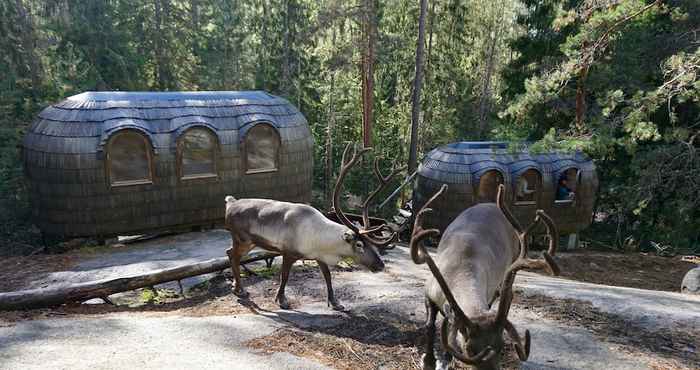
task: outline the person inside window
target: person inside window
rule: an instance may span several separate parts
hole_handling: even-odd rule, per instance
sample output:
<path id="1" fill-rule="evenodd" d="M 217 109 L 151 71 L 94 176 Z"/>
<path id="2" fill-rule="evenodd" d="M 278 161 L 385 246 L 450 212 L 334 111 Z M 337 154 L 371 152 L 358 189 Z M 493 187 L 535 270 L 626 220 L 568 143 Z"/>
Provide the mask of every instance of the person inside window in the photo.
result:
<path id="1" fill-rule="evenodd" d="M 568 180 L 565 174 L 560 177 L 558 184 L 556 196 L 556 200 L 573 200 L 574 196 L 574 192 L 569 188 L 568 184 Z"/>
<path id="2" fill-rule="evenodd" d="M 530 201 L 532 197 L 531 195 L 535 192 L 535 189 L 529 189 L 529 185 L 527 179 L 523 176 L 522 176 L 518 179 L 517 194 L 517 199 L 519 200 L 526 201 Z"/>

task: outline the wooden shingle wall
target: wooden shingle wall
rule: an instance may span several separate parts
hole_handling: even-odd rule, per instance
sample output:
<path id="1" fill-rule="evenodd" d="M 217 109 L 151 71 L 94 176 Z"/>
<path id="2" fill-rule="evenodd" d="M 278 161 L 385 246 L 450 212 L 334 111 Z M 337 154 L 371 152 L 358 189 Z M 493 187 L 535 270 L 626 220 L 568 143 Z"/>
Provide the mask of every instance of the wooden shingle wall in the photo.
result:
<path id="1" fill-rule="evenodd" d="M 482 142 L 460 142 L 446 145 L 435 149 L 428 154 L 419 167 L 413 193 L 414 209 L 418 209 L 444 184 L 448 184 L 448 190 L 432 204 L 433 212 L 425 216 L 426 227 L 434 227 L 443 230 L 463 211 L 476 203 L 476 194 L 481 176 L 489 170 L 498 170 L 503 177 L 507 191 L 506 197 L 513 213 L 522 224 L 528 224 L 534 219 L 536 209 L 542 209 L 550 215 L 556 223 L 561 234 L 577 233 L 591 224 L 598 185 L 598 180 L 594 163 L 581 153 L 559 153 L 531 154 L 524 150 L 513 154 L 506 143 Z M 541 187 L 536 197 L 535 204 L 517 205 L 513 201 L 518 177 L 529 169 L 536 169 L 542 177 Z M 580 171 L 580 182 L 577 186 L 575 202 L 555 202 L 557 180 L 562 172 L 574 167 Z"/>
<path id="2" fill-rule="evenodd" d="M 262 92 L 212 92 L 208 93 L 83 93 L 42 110 L 24 138 L 23 156 L 26 173 L 31 189 L 34 221 L 44 233 L 66 237 L 127 235 L 171 226 L 210 224 L 224 219 L 224 196 L 266 198 L 310 203 L 313 165 L 313 138 L 305 118 L 299 111 L 285 100 Z M 136 130 L 147 138 L 152 148 L 153 184 L 111 187 L 106 171 L 106 149 L 111 135 L 125 129 Z M 177 174 L 177 138 L 190 127 L 208 128 L 218 140 L 217 178 L 180 180 Z M 281 140 L 278 171 L 250 174 L 244 172 L 242 146 L 246 129 L 262 121 L 277 128 Z"/>

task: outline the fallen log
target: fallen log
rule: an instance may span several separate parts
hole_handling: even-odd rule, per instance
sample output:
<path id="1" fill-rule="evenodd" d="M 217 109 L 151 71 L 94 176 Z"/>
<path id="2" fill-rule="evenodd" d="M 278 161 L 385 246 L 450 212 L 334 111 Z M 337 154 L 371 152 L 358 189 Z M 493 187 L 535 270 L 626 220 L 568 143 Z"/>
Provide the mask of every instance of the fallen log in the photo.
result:
<path id="1" fill-rule="evenodd" d="M 0 311 L 18 310 L 51 307 L 72 302 L 82 302 L 95 298 L 106 298 L 110 295 L 117 293 L 156 285 L 171 281 L 175 281 L 194 276 L 217 272 L 230 267 L 229 257 L 222 257 L 201 262 L 164 269 L 127 277 L 101 280 L 51 288 L 35 289 L 0 293 Z M 241 261 L 241 265 L 261 260 L 268 260 L 274 258 L 278 254 L 262 253 Z"/>

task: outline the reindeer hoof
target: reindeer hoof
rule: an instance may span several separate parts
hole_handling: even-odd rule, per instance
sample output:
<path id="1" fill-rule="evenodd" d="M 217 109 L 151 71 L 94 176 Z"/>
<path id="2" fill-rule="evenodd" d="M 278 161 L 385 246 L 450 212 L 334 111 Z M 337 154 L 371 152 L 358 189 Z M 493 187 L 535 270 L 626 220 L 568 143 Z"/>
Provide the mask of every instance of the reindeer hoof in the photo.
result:
<path id="1" fill-rule="evenodd" d="M 237 288 L 233 290 L 234 295 L 235 295 L 240 298 L 247 298 L 249 297 L 249 293 L 246 291 L 242 289 Z"/>
<path id="2" fill-rule="evenodd" d="M 278 302 L 279 307 L 282 309 L 287 310 L 291 308 L 291 307 L 286 297 L 287 296 L 282 295 L 282 296 L 279 295 L 275 297 L 275 302 Z"/>
<path id="3" fill-rule="evenodd" d="M 342 312 L 346 311 L 346 308 L 342 305 L 336 301 L 329 301 L 329 306 L 331 306 L 333 310 Z"/>
<path id="4" fill-rule="evenodd" d="M 428 356 L 427 354 L 423 354 L 421 358 L 422 368 L 424 370 L 436 370 L 436 360 L 434 356 L 435 355 Z"/>
<path id="5" fill-rule="evenodd" d="M 437 363 L 436 370 L 448 370 L 452 367 L 450 367 L 450 362 L 448 361 L 438 360 Z"/>

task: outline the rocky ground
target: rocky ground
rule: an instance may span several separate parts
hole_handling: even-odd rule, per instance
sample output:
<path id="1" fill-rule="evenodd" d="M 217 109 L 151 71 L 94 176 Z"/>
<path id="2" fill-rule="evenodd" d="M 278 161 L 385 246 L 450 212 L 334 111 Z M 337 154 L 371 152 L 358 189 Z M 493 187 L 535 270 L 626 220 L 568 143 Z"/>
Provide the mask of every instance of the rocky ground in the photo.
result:
<path id="1" fill-rule="evenodd" d="M 230 272 L 185 280 L 183 295 L 174 283 L 156 287 L 156 292 L 142 290 L 112 297 L 119 305 L 95 304 L 72 305 L 51 309 L 0 313 L 0 369 L 117 369 L 137 367 L 144 369 L 217 368 L 262 369 L 272 368 L 403 369 L 419 368 L 422 351 L 422 284 L 429 271 L 412 263 L 405 248 L 399 246 L 385 257 L 387 271 L 375 274 L 346 265 L 332 272 L 337 296 L 349 311 L 341 313 L 330 310 L 325 303 L 325 289 L 317 267 L 311 262 L 295 264 L 287 291 L 293 309 L 279 311 L 273 300 L 277 285 L 276 268 L 267 269 L 263 263 L 251 267 L 252 273 L 245 280 L 251 294 L 250 300 L 242 301 L 230 293 Z M 676 293 L 594 284 L 583 281 L 604 282 L 603 277 L 592 273 L 581 281 L 523 273 L 516 282 L 516 301 L 510 317 L 520 330 L 529 329 L 533 336 L 531 360 L 521 364 L 510 350 L 504 362 L 506 368 L 545 369 L 700 369 L 700 298 Z M 226 231 L 182 234 L 117 248 L 103 248 L 92 254 L 65 255 L 52 266 L 50 255 L 40 263 L 24 259 L 4 260 L 1 267 L 0 290 L 13 290 L 122 276 L 222 256 L 230 241 Z M 585 259 L 579 255 L 561 253 L 563 271 L 602 269 L 612 276 L 616 258 Z M 629 265 L 617 269 L 631 287 L 636 284 Z M 675 261 L 663 271 L 682 270 L 685 266 Z M 10 269 L 23 270 L 24 274 L 12 274 Z M 654 283 L 672 288 L 670 282 Z"/>

